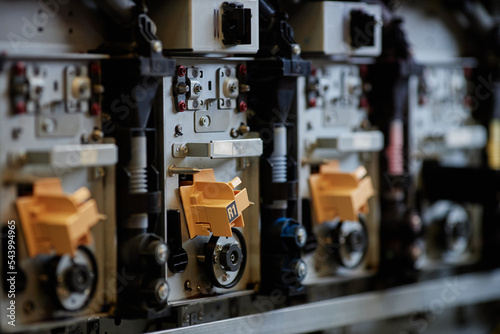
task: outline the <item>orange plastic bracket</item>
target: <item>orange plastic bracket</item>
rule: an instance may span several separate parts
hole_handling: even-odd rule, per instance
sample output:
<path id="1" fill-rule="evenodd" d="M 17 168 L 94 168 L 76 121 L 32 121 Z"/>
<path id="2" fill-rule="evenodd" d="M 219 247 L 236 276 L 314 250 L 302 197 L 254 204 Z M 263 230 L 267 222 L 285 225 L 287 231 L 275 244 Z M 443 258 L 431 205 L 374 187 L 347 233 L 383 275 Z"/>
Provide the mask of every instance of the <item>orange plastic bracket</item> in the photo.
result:
<path id="1" fill-rule="evenodd" d="M 243 227 L 244 223 L 242 212 L 252 203 L 248 201 L 247 189 L 239 190 L 234 190 L 242 181 L 237 177 L 227 183 L 216 181 L 213 169 L 205 169 L 200 172 L 193 175 L 193 184 L 188 186 L 181 186 L 179 190 L 181 196 L 190 237 L 193 238 L 198 235 L 202 235 L 209 236 L 211 231 L 214 236 L 231 237 L 232 235 L 231 227 Z"/>
<path id="2" fill-rule="evenodd" d="M 74 256 L 77 249 L 80 245 L 89 245 L 93 241 L 90 230 L 97 222 L 106 217 L 98 213 L 96 202 L 90 198 L 91 194 L 88 188 L 82 187 L 72 194 L 64 193 L 59 179 L 55 178 L 40 179 L 34 183 L 32 196 L 21 197 L 17 199 L 16 203 L 29 253 L 31 257 L 41 254 L 54 254 L 59 255 L 70 254 Z"/>
<path id="3" fill-rule="evenodd" d="M 374 195 L 374 191 L 371 179 L 367 174 L 366 169 L 362 166 L 358 167 L 354 172 L 350 173 L 340 172 L 338 162 L 334 161 L 332 163 L 321 165 L 319 173 L 310 176 L 309 182 L 313 204 L 313 208 L 316 222 L 321 223 L 335 219 L 337 217 L 341 220 L 346 220 L 357 221 L 359 212 L 368 213 L 369 209 L 367 201 Z"/>

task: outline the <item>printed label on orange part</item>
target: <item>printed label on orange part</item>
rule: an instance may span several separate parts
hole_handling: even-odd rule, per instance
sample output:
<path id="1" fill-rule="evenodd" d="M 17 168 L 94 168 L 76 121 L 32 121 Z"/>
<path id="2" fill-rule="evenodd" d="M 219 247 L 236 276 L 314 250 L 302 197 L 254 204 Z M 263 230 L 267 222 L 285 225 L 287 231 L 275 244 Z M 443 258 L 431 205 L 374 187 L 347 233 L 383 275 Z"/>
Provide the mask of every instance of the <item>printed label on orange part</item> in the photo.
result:
<path id="1" fill-rule="evenodd" d="M 229 204 L 226 208 L 227 215 L 229 220 L 229 223 L 231 223 L 239 216 L 238 211 L 236 205 L 236 204 L 233 200 L 233 202 Z"/>

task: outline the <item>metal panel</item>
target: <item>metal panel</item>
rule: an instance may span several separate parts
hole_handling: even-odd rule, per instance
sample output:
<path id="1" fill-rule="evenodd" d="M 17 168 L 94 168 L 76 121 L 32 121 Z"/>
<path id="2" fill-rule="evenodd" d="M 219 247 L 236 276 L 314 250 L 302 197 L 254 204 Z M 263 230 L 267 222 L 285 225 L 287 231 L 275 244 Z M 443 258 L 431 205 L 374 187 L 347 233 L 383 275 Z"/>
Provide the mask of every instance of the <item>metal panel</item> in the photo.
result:
<path id="1" fill-rule="evenodd" d="M 184 328 L 154 332 L 154 334 L 185 333 L 219 333 L 223 332 L 244 333 L 296 333 L 311 332 L 379 319 L 384 319 L 403 315 L 422 310 L 435 310 L 435 314 L 447 308 L 492 301 L 500 298 L 500 269 L 487 273 L 469 274 L 413 284 L 382 291 L 372 292 L 277 310 L 261 314 L 257 314 Z"/>

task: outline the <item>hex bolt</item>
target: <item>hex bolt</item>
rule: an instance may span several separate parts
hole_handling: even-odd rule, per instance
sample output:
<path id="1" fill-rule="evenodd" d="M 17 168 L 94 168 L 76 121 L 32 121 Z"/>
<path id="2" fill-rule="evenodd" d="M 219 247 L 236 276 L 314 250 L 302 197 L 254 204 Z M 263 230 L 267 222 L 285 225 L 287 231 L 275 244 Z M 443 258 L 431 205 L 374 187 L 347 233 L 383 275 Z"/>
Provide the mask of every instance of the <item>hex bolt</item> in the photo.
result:
<path id="1" fill-rule="evenodd" d="M 223 249 L 222 245 L 218 244 L 216 247 L 216 251 L 220 252 L 221 250 L 222 252 L 222 247 Z"/>
<path id="2" fill-rule="evenodd" d="M 226 273 L 222 276 L 222 281 L 226 282 L 230 277 L 230 275 Z"/>
<path id="3" fill-rule="evenodd" d="M 185 323 L 189 323 L 190 319 L 190 315 L 186 313 L 186 314 L 183 315 L 183 322 Z"/>
<path id="4" fill-rule="evenodd" d="M 184 286 L 186 291 L 192 291 L 191 283 L 190 280 L 186 280 Z"/>
<path id="5" fill-rule="evenodd" d="M 293 54 L 297 56 L 301 54 L 301 48 L 299 44 L 294 44 L 292 48 L 292 50 Z"/>

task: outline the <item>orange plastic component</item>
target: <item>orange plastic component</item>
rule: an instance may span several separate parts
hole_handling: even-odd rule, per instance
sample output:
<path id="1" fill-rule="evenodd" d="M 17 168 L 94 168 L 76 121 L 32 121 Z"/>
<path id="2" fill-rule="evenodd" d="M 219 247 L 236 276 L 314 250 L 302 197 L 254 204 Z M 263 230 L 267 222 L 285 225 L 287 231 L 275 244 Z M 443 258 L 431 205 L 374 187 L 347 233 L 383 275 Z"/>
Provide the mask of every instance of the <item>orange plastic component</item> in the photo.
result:
<path id="1" fill-rule="evenodd" d="M 29 255 L 33 257 L 39 254 L 53 254 L 60 255 L 69 254 L 73 256 L 80 245 L 89 245 L 92 241 L 90 228 L 105 216 L 99 214 L 95 200 L 90 199 L 92 193 L 84 186 L 72 194 L 64 193 L 59 178 L 47 178 L 35 182 L 32 196 L 21 197 L 15 200 L 20 217 L 28 249 Z"/>
<path id="2" fill-rule="evenodd" d="M 190 238 L 200 235 L 209 236 L 211 231 L 214 236 L 231 237 L 232 235 L 231 227 L 243 227 L 244 223 L 242 212 L 253 203 L 249 202 L 246 189 L 240 190 L 234 190 L 242 181 L 237 177 L 227 183 L 216 181 L 213 169 L 205 169 L 200 172 L 193 175 L 193 184 L 188 186 L 180 186 L 180 193 L 187 222 Z"/>
<path id="3" fill-rule="evenodd" d="M 353 221 L 357 221 L 359 212 L 368 213 L 369 209 L 367 200 L 374 195 L 374 191 L 371 179 L 367 174 L 366 169 L 362 166 L 358 167 L 354 172 L 350 173 L 340 172 L 338 162 L 334 162 L 320 166 L 320 172 L 310 176 L 309 181 L 311 192 L 314 213 L 316 222 L 321 223 L 335 219 L 337 217 L 342 221 L 348 220 Z"/>

